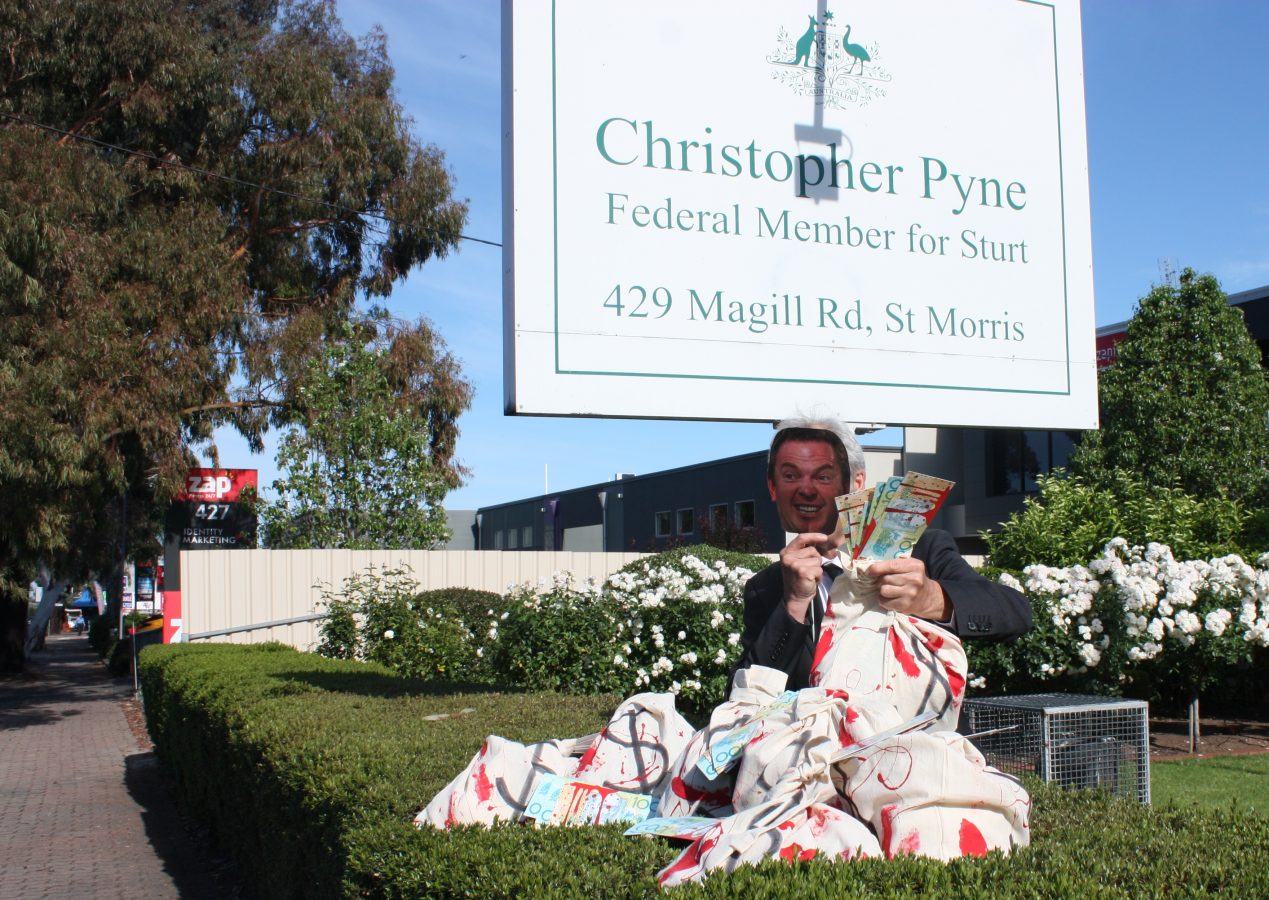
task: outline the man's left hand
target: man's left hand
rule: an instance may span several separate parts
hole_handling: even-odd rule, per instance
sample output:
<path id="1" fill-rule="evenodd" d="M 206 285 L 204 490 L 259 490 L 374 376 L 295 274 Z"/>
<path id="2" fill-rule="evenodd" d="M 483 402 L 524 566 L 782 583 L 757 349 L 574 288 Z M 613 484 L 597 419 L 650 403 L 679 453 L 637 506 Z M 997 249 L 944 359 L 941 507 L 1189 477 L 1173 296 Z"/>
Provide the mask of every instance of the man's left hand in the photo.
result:
<path id="1" fill-rule="evenodd" d="M 920 560 L 907 557 L 891 560 L 883 560 L 872 563 L 868 570 L 868 575 L 876 579 L 882 606 L 897 612 L 937 622 L 950 621 L 952 608 L 939 583 L 926 577 L 925 564 Z"/>

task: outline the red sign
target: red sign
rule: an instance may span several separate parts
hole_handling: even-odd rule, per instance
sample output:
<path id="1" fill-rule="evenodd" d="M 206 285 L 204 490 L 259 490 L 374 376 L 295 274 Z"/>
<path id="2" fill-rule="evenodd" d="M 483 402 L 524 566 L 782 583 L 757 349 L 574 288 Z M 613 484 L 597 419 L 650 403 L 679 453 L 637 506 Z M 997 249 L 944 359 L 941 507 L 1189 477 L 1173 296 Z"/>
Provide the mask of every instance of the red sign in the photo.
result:
<path id="1" fill-rule="evenodd" d="M 175 496 L 175 501 L 206 502 L 233 502 L 238 500 L 241 492 L 245 488 L 258 489 L 257 469 L 223 469 L 195 468 L 188 470 L 184 489 Z"/>
<path id="2" fill-rule="evenodd" d="M 1097 369 L 1102 369 L 1114 363 L 1117 357 L 1116 345 L 1126 337 L 1126 332 L 1118 332 L 1097 337 L 1096 342 L 1096 351 Z"/>

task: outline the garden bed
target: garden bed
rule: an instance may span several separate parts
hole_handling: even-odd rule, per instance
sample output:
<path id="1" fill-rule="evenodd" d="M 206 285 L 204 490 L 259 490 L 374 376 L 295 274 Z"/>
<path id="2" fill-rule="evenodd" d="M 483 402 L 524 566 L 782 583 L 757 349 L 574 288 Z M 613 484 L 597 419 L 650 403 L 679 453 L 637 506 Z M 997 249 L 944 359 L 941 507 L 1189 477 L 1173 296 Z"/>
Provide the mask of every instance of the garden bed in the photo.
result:
<path id="1" fill-rule="evenodd" d="M 159 754 L 172 770 L 181 800 L 235 859 L 260 896 L 656 896 L 655 872 L 676 857 L 680 847 L 664 840 L 624 838 L 619 827 L 536 830 L 522 826 L 442 831 L 414 829 L 409 820 L 462 767 L 490 732 L 523 741 L 585 734 L 600 726 L 618 698 L 521 693 L 401 678 L 376 665 L 326 659 L 277 646 L 176 645 L 148 648 L 140 659 L 148 724 Z M 710 878 L 700 887 L 675 892 L 707 895 L 996 896 L 1148 895 L 1218 893 L 1236 896 L 1269 896 L 1269 820 L 1230 811 L 1145 808 L 1098 794 L 1033 785 L 1032 846 L 1012 855 L 941 863 L 912 857 L 842 864 L 774 862 Z"/>
<path id="2" fill-rule="evenodd" d="M 1269 721 L 1219 717 L 1205 717 L 1200 720 L 1200 742 L 1197 756 L 1237 755 L 1269 752 Z M 1151 717 L 1150 722 L 1150 746 L 1152 761 L 1158 761 L 1191 757 L 1188 718 Z"/>

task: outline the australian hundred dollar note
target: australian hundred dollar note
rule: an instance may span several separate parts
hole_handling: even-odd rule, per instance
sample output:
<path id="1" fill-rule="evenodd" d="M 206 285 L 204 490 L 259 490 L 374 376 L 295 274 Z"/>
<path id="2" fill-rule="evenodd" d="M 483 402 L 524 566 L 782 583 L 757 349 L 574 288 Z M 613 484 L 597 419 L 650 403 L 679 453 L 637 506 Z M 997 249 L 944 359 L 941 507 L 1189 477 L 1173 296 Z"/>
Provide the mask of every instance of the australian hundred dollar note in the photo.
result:
<path id="1" fill-rule="evenodd" d="M 888 491 L 885 498 L 874 498 L 870 531 L 857 556 L 869 559 L 893 559 L 909 555 L 943 503 L 955 482 L 914 472 L 907 472 L 893 491 Z"/>

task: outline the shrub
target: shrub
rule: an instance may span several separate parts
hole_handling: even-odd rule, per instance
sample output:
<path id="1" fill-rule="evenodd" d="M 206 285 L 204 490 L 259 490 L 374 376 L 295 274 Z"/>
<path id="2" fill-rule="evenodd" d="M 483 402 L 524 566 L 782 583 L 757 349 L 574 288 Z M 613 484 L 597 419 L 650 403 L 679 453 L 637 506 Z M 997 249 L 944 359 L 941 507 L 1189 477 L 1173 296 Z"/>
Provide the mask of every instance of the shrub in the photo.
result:
<path id="1" fill-rule="evenodd" d="M 744 583 L 769 560 L 764 557 L 725 551 L 704 545 L 676 549 L 632 562 L 608 578 L 604 585 L 576 585 L 571 575 L 563 573 L 536 589 L 524 584 L 510 593 L 506 610 L 487 632 L 495 677 L 508 683 L 577 693 L 663 691 L 677 695 L 686 711 L 709 710 L 725 698 L 727 675 L 739 652 Z"/>
<path id="2" fill-rule="evenodd" d="M 1251 664 L 1256 648 L 1269 646 L 1269 554 L 1262 555 L 1254 567 L 1235 555 L 1180 562 L 1165 545 L 1131 546 L 1120 537 L 1108 542 L 1101 556 L 1085 565 L 1058 567 L 1028 565 L 1021 582 L 1004 572 L 998 579 L 1025 591 L 1032 602 L 1034 627 L 1012 644 L 967 644 L 973 688 L 987 687 L 991 693 L 1012 693 L 1039 690 L 1071 690 L 1110 694 L 1125 692 L 1173 703 L 1214 685 L 1235 668 Z"/>
<path id="3" fill-rule="evenodd" d="M 481 654 L 488 653 L 495 679 L 501 683 L 519 685 L 532 690 L 553 690 L 576 694 L 620 692 L 621 676 L 613 664 L 616 617 L 593 583 L 578 585 L 570 573 L 557 573 L 550 584 L 534 589 L 526 584 L 512 589 L 508 594 L 506 610 L 491 619 L 486 632 L 481 638 L 486 644 Z"/>
<path id="4" fill-rule="evenodd" d="M 140 666 L 147 722 L 159 756 L 170 767 L 181 802 L 237 862 L 259 895 L 273 897 L 575 896 L 660 897 L 653 875 L 679 853 L 681 844 L 622 836 L 620 827 L 416 830 L 409 821 L 467 762 L 489 732 L 524 742 L 596 731 L 618 698 L 440 692 L 435 684 L 400 678 L 378 665 L 322 658 L 273 645 L 158 645 L 142 651 Z M 680 889 L 683 896 L 885 896 L 889 897 L 1262 896 L 1269 894 L 1269 818 L 1228 810 L 1154 809 L 1094 792 L 1067 791 L 1032 783 L 1032 845 L 1011 855 L 940 862 L 915 857 L 834 864 L 816 860 L 796 865 L 774 861 L 709 878 L 701 887 Z"/>
<path id="5" fill-rule="evenodd" d="M 1039 477 L 1040 495 L 1026 498 L 1023 511 L 1011 514 L 998 533 L 984 533 L 992 565 L 1017 570 L 1029 565 L 1068 566 L 1084 563 L 1100 554 L 1106 543 L 1117 536 L 1141 546 L 1153 541 L 1169 545 L 1180 558 L 1197 559 L 1242 551 L 1241 540 L 1264 529 L 1259 520 L 1250 518 L 1238 502 L 1218 496 L 1196 498 L 1175 487 L 1147 486 L 1143 480 L 1120 470 L 1109 475 L 1106 483 L 1096 485 L 1085 479 L 1057 470 L 1051 474 Z"/>
<path id="6" fill-rule="evenodd" d="M 458 609 L 446 599 L 445 592 L 421 592 L 406 568 L 369 568 L 346 578 L 339 592 L 324 584 L 320 594 L 328 615 L 319 628 L 320 640 L 318 652 L 331 658 L 368 660 L 381 663 L 405 676 L 471 680 L 480 674 L 473 632 L 466 626 Z"/>

